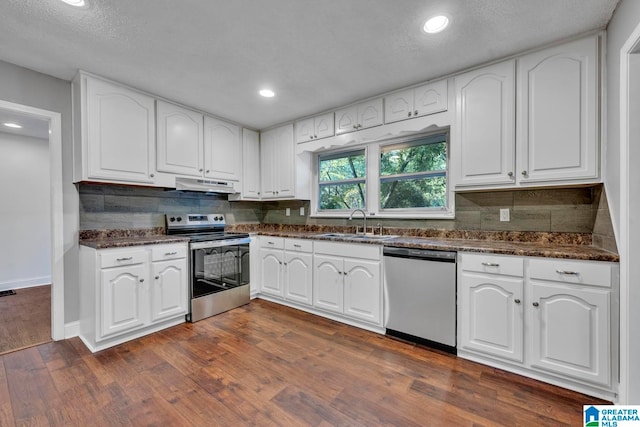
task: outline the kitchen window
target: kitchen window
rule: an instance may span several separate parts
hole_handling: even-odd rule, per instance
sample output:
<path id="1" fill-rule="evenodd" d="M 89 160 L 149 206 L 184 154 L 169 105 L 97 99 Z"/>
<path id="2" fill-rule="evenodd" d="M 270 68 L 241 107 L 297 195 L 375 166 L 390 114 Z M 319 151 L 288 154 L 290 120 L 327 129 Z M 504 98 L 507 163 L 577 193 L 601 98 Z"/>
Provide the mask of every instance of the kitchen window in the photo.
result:
<path id="1" fill-rule="evenodd" d="M 346 217 L 354 208 L 364 209 L 371 217 L 403 218 L 454 218 L 452 198 L 448 177 L 449 151 L 449 132 L 445 128 L 431 133 L 362 144 L 356 150 L 323 152 L 316 155 L 316 185 L 312 197 L 311 216 L 328 217 Z"/>
<path id="2" fill-rule="evenodd" d="M 318 211 L 350 211 L 357 208 L 366 209 L 366 164 L 365 149 L 352 151 L 318 156 L 318 181 L 319 185 L 318 198 Z"/>

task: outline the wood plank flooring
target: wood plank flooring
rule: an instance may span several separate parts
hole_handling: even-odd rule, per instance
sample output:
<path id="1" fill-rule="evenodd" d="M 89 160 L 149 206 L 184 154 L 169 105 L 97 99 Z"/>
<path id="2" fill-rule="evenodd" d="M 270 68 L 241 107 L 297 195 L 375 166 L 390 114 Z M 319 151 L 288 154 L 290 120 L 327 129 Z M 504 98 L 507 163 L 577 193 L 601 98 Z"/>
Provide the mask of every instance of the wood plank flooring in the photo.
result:
<path id="1" fill-rule="evenodd" d="M 0 354 L 51 341 L 51 285 L 46 285 L 15 290 L 15 295 L 0 297 Z"/>
<path id="2" fill-rule="evenodd" d="M 77 338 L 45 344 L 0 356 L 0 426 L 26 425 L 53 426 L 331 426 L 499 426 L 535 425 L 540 426 L 582 425 L 582 404 L 604 402 L 583 395 L 457 358 L 451 355 L 418 347 L 265 301 L 255 300 L 248 305 L 193 324 L 184 324 L 92 355 Z"/>

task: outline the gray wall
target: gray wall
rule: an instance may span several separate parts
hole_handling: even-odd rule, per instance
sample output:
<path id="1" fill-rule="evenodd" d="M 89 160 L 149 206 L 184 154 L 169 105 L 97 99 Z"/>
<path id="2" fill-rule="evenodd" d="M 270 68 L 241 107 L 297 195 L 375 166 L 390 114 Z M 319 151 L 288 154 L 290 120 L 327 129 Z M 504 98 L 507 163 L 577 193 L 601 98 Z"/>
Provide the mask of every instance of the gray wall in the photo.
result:
<path id="1" fill-rule="evenodd" d="M 0 61 L 0 99 L 11 102 L 60 113 L 62 121 L 63 175 L 64 231 L 63 229 L 65 282 L 64 287 L 65 323 L 78 320 L 79 313 L 78 298 L 79 289 L 78 282 L 78 192 L 72 182 L 72 154 L 71 83 L 8 63 Z"/>

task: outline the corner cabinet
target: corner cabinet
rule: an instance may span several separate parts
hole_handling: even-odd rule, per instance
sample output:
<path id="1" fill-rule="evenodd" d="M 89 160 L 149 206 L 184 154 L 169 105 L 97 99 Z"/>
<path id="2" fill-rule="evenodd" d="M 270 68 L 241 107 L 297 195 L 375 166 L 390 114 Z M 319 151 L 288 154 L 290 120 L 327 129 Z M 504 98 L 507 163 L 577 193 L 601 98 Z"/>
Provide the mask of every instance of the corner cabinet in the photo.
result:
<path id="1" fill-rule="evenodd" d="M 85 181 L 96 181 L 138 184 L 153 184 L 155 175 L 155 110 L 154 99 L 141 93 L 80 72 L 75 78 L 72 85 L 74 124 L 74 182 Z"/>
<path id="2" fill-rule="evenodd" d="M 455 77 L 454 82 L 456 98 L 456 128 L 452 140 L 452 156 L 455 166 L 456 188 L 512 188 L 533 185 L 548 185 L 594 183 L 600 181 L 600 92 L 600 35 L 583 39 L 535 52 L 519 58 L 472 71 Z"/>
<path id="3" fill-rule="evenodd" d="M 617 297 L 618 293 L 618 265 L 614 263 L 571 260 L 459 253 L 458 274 L 458 314 L 459 356 L 485 363 L 595 396 L 611 399 L 617 391 L 618 329 Z"/>
<path id="4" fill-rule="evenodd" d="M 184 322 L 188 309 L 188 283 L 187 244 L 179 244 L 139 246 L 134 248 L 95 249 L 80 246 L 80 260 L 82 285 L 80 289 L 80 338 L 92 352 L 98 351 L 147 334 Z"/>

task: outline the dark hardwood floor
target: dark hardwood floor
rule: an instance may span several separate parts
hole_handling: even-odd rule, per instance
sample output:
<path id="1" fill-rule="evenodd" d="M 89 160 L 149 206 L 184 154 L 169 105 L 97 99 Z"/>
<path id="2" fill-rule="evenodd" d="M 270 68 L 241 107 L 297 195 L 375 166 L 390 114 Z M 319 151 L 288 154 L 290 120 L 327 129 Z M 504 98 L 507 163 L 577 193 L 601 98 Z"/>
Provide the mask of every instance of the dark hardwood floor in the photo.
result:
<path id="1" fill-rule="evenodd" d="M 51 341 L 51 285 L 46 285 L 15 290 L 16 294 L 0 297 L 0 355 L 12 351 Z"/>
<path id="2" fill-rule="evenodd" d="M 407 426 L 536 426 L 582 425 L 582 404 L 604 402 L 586 396 L 437 352 L 418 347 L 268 302 L 257 300 L 246 306 L 193 324 L 184 324 L 92 355 L 77 338 L 49 343 L 0 356 L 0 425 L 129 426 L 298 426 L 365 426 L 384 425 Z"/>

